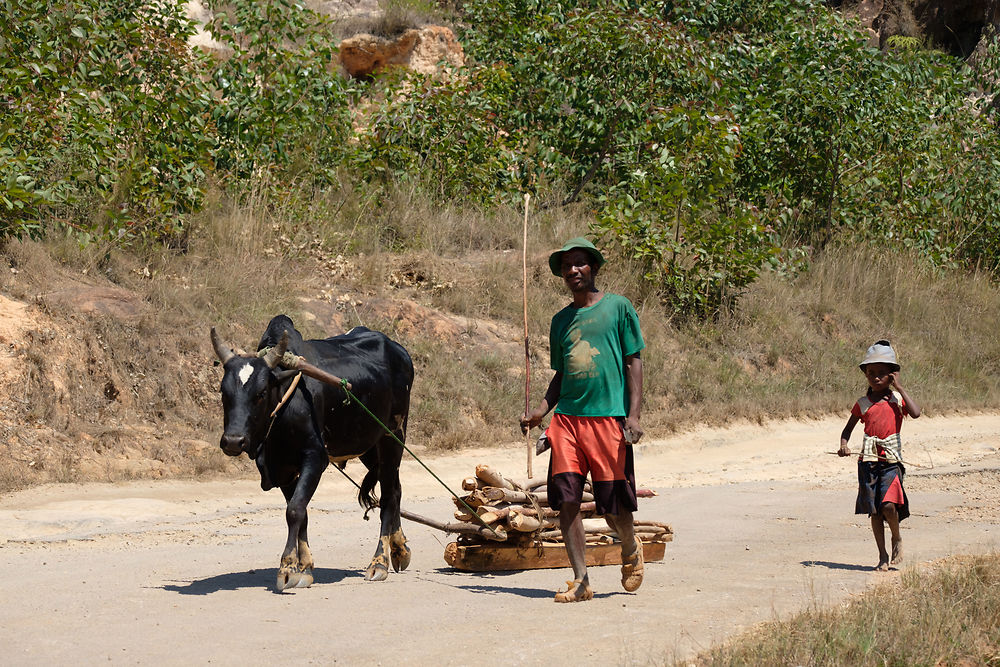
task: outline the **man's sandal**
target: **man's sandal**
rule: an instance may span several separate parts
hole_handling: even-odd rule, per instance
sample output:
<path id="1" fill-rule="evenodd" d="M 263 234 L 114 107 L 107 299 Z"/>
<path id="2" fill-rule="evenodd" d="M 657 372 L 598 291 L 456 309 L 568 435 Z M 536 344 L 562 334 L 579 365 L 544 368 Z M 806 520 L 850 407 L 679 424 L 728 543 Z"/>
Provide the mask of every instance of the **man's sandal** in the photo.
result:
<path id="1" fill-rule="evenodd" d="M 637 536 L 635 539 L 636 546 L 636 550 L 631 556 L 623 557 L 623 563 L 621 568 L 622 578 L 621 580 L 624 590 L 628 592 L 634 592 L 640 587 L 643 581 L 644 570 L 643 549 L 641 541 Z"/>
<path id="2" fill-rule="evenodd" d="M 566 603 L 571 602 L 584 601 L 592 599 L 594 594 L 591 588 L 581 580 L 567 580 L 568 591 L 562 592 L 557 592 L 554 597 L 554 601 L 558 603 Z"/>

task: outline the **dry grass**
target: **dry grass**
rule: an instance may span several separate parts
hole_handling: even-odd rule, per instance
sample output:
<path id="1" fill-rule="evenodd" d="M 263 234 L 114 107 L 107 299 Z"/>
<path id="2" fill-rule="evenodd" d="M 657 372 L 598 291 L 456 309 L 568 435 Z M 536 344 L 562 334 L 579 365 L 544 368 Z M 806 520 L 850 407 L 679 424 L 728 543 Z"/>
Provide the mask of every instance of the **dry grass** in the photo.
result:
<path id="1" fill-rule="evenodd" d="M 790 415 L 844 413 L 866 386 L 857 365 L 866 347 L 879 338 L 890 338 L 899 353 L 903 371 L 900 379 L 928 414 L 962 410 L 991 409 L 1000 397 L 1000 376 L 996 373 L 1000 339 L 993 323 L 1000 310 L 1000 290 L 983 276 L 932 272 L 910 255 L 876 253 L 867 248 L 834 248 L 816 261 L 811 271 L 792 281 L 767 273 L 747 291 L 736 313 L 714 324 L 674 327 L 653 315 L 642 321 L 651 347 L 645 363 L 653 378 L 648 390 L 652 401 L 661 400 L 667 426 L 679 421 L 718 423 L 732 418 L 762 420 Z"/>
<path id="2" fill-rule="evenodd" d="M 441 4 L 430 0 L 379 0 L 379 12 L 373 16 L 354 16 L 342 19 L 336 25 L 336 32 L 342 39 L 362 32 L 385 38 L 393 38 L 412 28 L 418 28 L 425 25 L 446 23 L 450 20 L 447 12 L 443 10 Z"/>
<path id="3" fill-rule="evenodd" d="M 812 609 L 784 622 L 767 624 L 692 661 L 695 665 L 799 665 L 803 666 L 876 665 L 1000 665 L 1000 553 L 991 555 L 948 559 L 931 571 L 905 570 L 897 582 L 886 584 L 865 593 L 840 609 Z"/>
<path id="4" fill-rule="evenodd" d="M 65 238 L 6 244 L 4 258 L 18 273 L 0 273 L 0 289 L 35 306 L 51 325 L 32 332 L 22 360 L 26 375 L 0 418 L 8 426 L 35 424 L 27 444 L 8 438 L 7 452 L 29 449 L 32 454 L 9 462 L 15 472 L 0 471 L 0 487 L 88 474 L 59 464 L 62 453 L 86 436 L 99 442 L 107 428 L 150 428 L 163 437 L 134 432 L 135 445 L 151 460 L 168 459 L 134 475 L 172 475 L 234 468 L 198 457 L 153 455 L 186 439 L 215 443 L 221 423 L 217 392 L 219 377 L 206 333 L 214 324 L 230 342 L 250 349 L 273 314 L 289 313 L 307 336 L 330 336 L 323 320 L 309 321 L 302 297 L 328 302 L 332 313 L 338 296 L 373 303 L 416 303 L 461 328 L 459 338 L 435 335 L 430 328 L 406 327 L 377 309 L 340 311 L 343 326 L 364 324 L 395 336 L 411 351 L 417 370 L 410 419 L 410 444 L 440 450 L 520 440 L 516 422 L 523 408 L 522 208 L 502 206 L 490 212 L 437 205 L 402 189 L 381 200 L 354 190 L 315 199 L 278 198 L 266 182 L 234 198 L 216 197 L 196 221 L 184 250 L 155 248 L 126 252 L 95 245 L 82 248 Z M 713 323 L 693 325 L 666 316 L 654 293 L 625 258 L 613 256 L 598 278 L 600 287 L 629 296 L 638 308 L 646 340 L 644 425 L 652 437 L 692 425 L 845 413 L 865 385 L 856 365 L 866 346 L 880 337 L 890 337 L 900 354 L 905 384 L 927 414 L 993 408 L 1000 397 L 1000 340 L 994 327 L 1000 308 L 1000 290 L 983 276 L 932 272 L 906 253 L 884 254 L 865 248 L 831 248 L 796 280 L 765 273 L 744 295 L 736 312 Z M 587 234 L 587 211 L 580 209 L 536 210 L 529 217 L 528 315 L 532 357 L 532 405 L 539 401 L 550 378 L 547 334 L 550 316 L 570 301 L 561 281 L 547 271 L 547 253 L 568 237 Z M 132 320 L 79 311 L 37 298 L 69 283 L 119 286 L 134 294 L 145 310 Z"/>

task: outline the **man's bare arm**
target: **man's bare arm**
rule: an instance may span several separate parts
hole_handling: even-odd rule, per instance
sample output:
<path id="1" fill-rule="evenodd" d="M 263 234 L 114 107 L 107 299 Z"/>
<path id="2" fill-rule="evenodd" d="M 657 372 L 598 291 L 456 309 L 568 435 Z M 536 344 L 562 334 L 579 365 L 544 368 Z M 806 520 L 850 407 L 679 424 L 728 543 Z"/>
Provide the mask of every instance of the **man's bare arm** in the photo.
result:
<path id="1" fill-rule="evenodd" d="M 555 407 L 558 402 L 561 390 L 562 373 L 557 371 L 550 382 L 545 395 L 538 407 L 529 414 L 523 415 L 520 421 L 522 432 L 526 433 L 532 428 L 539 425 L 547 413 Z"/>
<path id="2" fill-rule="evenodd" d="M 625 423 L 626 435 L 632 443 L 638 443 L 644 432 L 640 424 L 642 398 L 643 400 L 643 367 L 641 358 L 637 354 L 627 356 L 624 361 L 626 382 L 629 392 L 629 408 Z"/>

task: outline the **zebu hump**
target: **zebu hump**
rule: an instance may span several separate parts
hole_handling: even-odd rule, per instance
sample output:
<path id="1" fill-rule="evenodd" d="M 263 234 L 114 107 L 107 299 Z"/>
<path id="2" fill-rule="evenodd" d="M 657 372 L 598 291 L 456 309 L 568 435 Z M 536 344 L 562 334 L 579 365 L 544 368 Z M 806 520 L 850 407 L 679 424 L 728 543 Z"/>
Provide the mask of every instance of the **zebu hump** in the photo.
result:
<path id="1" fill-rule="evenodd" d="M 286 332 L 288 333 L 288 350 L 299 355 L 302 347 L 303 339 L 301 333 L 294 326 L 294 322 L 286 315 L 282 314 L 276 316 L 271 319 L 264 333 L 261 338 L 257 348 L 259 350 L 269 347 L 273 347 L 277 345 L 281 339 L 282 335 Z"/>

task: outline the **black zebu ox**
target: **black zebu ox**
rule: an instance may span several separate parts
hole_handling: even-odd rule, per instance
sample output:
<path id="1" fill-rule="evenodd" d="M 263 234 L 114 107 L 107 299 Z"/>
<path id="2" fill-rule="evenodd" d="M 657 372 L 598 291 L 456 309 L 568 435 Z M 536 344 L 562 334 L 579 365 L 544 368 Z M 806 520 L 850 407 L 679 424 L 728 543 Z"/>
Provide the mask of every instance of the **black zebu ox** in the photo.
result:
<path id="1" fill-rule="evenodd" d="M 380 540 L 365 576 L 369 580 L 385 580 L 390 560 L 395 571 L 407 568 L 411 555 L 400 525 L 401 486 L 398 473 L 403 449 L 375 420 L 346 396 L 343 387 L 303 376 L 290 399 L 271 417 L 298 371 L 277 368 L 287 345 L 287 350 L 325 372 L 349 380 L 352 393 L 403 442 L 407 423 L 410 391 L 414 375 L 412 361 L 404 348 L 383 334 L 360 326 L 345 334 L 321 340 L 304 340 L 289 318 L 281 314 L 271 320 L 257 350 L 269 350 L 261 356 L 239 355 L 219 339 L 213 327 L 211 334 L 213 346 L 225 370 L 221 386 L 225 426 L 220 445 L 225 453 L 233 457 L 245 452 L 254 459 L 260 473 L 262 489 L 280 488 L 287 502 L 288 539 L 280 562 L 277 589 L 311 586 L 314 563 L 307 541 L 307 506 L 329 461 L 337 464 L 358 456 L 368 469 L 362 483 L 358 501 L 369 509 L 379 504 L 381 516 Z M 382 487 L 379 501 L 372 495 L 376 482 Z"/>

